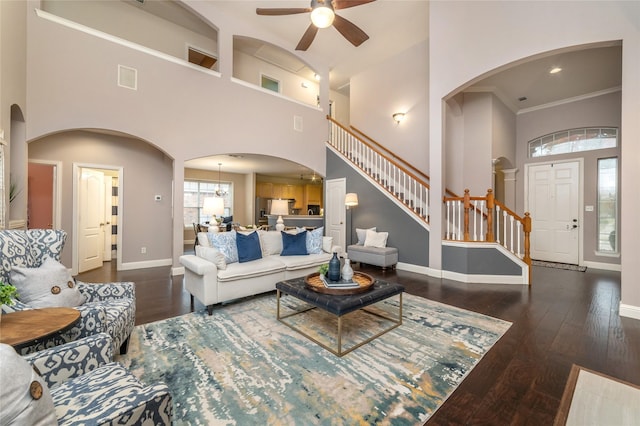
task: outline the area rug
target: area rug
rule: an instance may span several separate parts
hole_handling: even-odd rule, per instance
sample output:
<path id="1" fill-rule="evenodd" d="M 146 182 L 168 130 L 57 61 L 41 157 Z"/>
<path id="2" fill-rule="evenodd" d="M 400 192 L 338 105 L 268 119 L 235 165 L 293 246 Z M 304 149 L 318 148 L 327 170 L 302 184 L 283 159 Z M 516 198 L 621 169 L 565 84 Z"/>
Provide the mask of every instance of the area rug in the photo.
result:
<path id="1" fill-rule="evenodd" d="M 619 380 L 594 371 L 589 370 L 574 364 L 569 375 L 558 412 L 554 422 L 554 426 L 578 426 L 599 425 L 636 426 L 640 417 L 640 386 L 625 382 Z"/>
<path id="2" fill-rule="evenodd" d="M 587 270 L 587 267 L 573 264 L 562 263 L 537 260 L 532 260 L 532 265 L 557 269 L 569 270 L 573 271 L 584 272 Z"/>
<path id="3" fill-rule="evenodd" d="M 136 327 L 132 334 L 128 354 L 116 358 L 144 382 L 164 381 L 169 387 L 173 397 L 175 424 L 204 425 L 338 425 L 377 424 L 414 425 L 424 423 L 455 389 L 482 357 L 510 327 L 511 323 L 404 293 L 402 325 L 340 358 L 276 320 L 276 295 L 269 294 L 215 309 L 212 317 L 202 311 Z M 360 340 L 381 324 L 380 318 L 357 311 L 344 317 L 344 342 Z M 306 331 L 317 336 L 334 334 L 333 317 L 314 310 L 291 318 Z M 398 297 L 376 304 L 375 308 L 389 313 L 398 311 Z M 283 309 L 300 309 L 303 303 L 288 295 L 282 299 Z"/>

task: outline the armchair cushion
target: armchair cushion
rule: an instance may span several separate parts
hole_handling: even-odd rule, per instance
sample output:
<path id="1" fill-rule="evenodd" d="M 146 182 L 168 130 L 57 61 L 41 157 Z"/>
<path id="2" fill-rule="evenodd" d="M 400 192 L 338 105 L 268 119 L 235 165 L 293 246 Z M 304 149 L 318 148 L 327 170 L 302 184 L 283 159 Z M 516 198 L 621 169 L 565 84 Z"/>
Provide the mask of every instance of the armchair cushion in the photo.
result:
<path id="1" fill-rule="evenodd" d="M 107 333 L 100 333 L 68 343 L 24 356 L 27 361 L 37 369 L 47 386 L 51 387 L 87 373 L 101 366 L 112 362 L 113 356 L 112 338 Z"/>
<path id="2" fill-rule="evenodd" d="M 2 409 L 0 409 L 0 424 L 5 425 L 57 425 L 53 400 L 46 383 L 36 372 L 28 362 L 17 354 L 11 346 L 4 344 L 0 344 L 0 384 L 0 401 L 2 401 Z"/>
<path id="3" fill-rule="evenodd" d="M 11 279 L 10 281 L 17 289 L 21 301 L 35 308 L 52 307 L 74 307 L 85 303 L 85 298 L 78 289 L 74 280 L 66 267 L 54 259 L 48 258 L 38 267 L 33 268 L 13 267 L 10 275 Z"/>

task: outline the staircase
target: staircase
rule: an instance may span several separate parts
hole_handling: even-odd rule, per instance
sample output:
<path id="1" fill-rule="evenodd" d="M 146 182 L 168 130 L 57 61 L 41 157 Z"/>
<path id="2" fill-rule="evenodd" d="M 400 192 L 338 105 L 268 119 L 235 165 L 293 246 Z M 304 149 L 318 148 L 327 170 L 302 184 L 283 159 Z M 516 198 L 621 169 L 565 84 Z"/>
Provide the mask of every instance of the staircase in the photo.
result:
<path id="1" fill-rule="evenodd" d="M 427 226 L 429 222 L 429 176 L 418 170 L 405 160 L 396 155 L 354 127 L 348 129 L 328 116 L 329 126 L 329 143 L 344 159 L 363 172 L 381 190 L 385 191 L 402 204 L 407 213 L 415 216 Z M 459 196 L 446 188 L 444 200 L 445 206 L 445 241 L 468 243 L 495 243 L 508 255 L 528 265 L 528 282 L 531 282 L 530 234 L 531 228 L 531 219 L 528 212 L 522 218 L 493 197 L 491 188 L 485 196 L 471 196 L 468 189 L 463 196 Z"/>

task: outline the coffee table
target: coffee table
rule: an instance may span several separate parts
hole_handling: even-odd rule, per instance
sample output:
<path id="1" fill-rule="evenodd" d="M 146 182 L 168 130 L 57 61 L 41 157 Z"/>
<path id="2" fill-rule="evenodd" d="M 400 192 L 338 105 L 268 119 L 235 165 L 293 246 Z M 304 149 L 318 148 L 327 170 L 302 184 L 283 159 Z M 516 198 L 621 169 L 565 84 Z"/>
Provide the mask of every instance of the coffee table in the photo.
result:
<path id="1" fill-rule="evenodd" d="M 80 313 L 77 309 L 62 307 L 55 307 L 53 308 L 47 308 L 33 309 L 2 314 L 2 319 L 0 323 L 0 342 L 8 344 L 12 346 L 17 350 L 26 346 L 36 343 L 40 340 L 65 331 L 72 327 L 80 318 Z"/>
<path id="2" fill-rule="evenodd" d="M 305 277 L 276 283 L 277 297 L 277 320 L 336 355 L 340 357 L 377 338 L 402 324 L 402 294 L 405 288 L 398 284 L 376 280 L 367 292 L 356 294 L 324 294 L 313 290 L 306 284 Z M 346 349 L 342 349 L 343 325 L 343 317 L 348 313 L 361 310 L 367 313 L 391 322 L 391 326 L 383 329 L 372 336 Z M 285 319 L 307 312 L 314 309 L 319 309 L 337 317 L 337 349 L 321 342 L 306 332 Z M 388 316 L 365 308 L 397 295 L 399 299 L 397 317 Z M 281 297 L 288 294 L 311 306 L 285 315 L 281 315 Z"/>

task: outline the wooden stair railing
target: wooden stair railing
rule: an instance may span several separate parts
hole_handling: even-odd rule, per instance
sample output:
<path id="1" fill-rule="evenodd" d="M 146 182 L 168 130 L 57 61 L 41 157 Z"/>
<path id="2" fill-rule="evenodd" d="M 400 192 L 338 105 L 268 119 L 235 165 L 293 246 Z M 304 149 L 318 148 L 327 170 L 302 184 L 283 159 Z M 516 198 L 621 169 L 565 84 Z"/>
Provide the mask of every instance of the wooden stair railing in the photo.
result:
<path id="1" fill-rule="evenodd" d="M 529 265 L 529 282 L 531 282 L 531 268 L 530 245 L 531 221 L 530 212 L 525 212 L 522 218 L 495 198 L 492 190 L 488 188 L 486 196 L 470 196 L 469 190 L 465 189 L 463 197 L 444 197 L 446 227 L 445 240 L 471 242 L 495 242 L 501 245 Z"/>
<path id="2" fill-rule="evenodd" d="M 378 183 L 383 188 L 394 197 L 405 205 L 407 209 L 424 221 L 428 223 L 429 213 L 428 209 L 429 203 L 429 183 L 405 166 L 401 162 L 364 140 L 332 118 L 327 116 L 330 128 L 330 145 L 339 152 L 349 161 Z"/>

